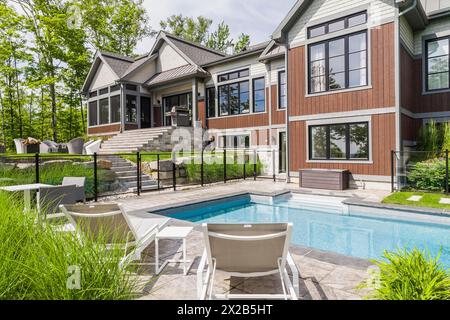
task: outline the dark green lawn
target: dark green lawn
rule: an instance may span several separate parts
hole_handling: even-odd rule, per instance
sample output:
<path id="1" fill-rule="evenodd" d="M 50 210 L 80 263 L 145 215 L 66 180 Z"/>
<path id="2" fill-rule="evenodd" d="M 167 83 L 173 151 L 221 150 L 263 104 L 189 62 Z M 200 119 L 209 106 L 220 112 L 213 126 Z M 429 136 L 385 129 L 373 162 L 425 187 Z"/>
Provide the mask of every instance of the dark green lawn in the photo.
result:
<path id="1" fill-rule="evenodd" d="M 389 196 L 383 200 L 383 203 L 388 204 L 394 204 L 411 206 L 418 207 L 424 207 L 442 209 L 450 209 L 450 205 L 444 205 L 439 203 L 441 198 L 450 198 L 450 197 L 440 193 L 433 193 L 411 192 L 398 192 Z M 424 197 L 418 202 L 410 201 L 406 200 L 413 196 L 420 196 Z"/>

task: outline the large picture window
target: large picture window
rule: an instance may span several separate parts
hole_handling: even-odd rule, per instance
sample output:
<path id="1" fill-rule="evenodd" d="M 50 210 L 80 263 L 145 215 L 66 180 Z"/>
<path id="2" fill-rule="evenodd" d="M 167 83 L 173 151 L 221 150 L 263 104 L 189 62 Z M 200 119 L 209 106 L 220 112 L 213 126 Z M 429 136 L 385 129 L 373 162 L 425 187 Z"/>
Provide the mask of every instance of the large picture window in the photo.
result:
<path id="1" fill-rule="evenodd" d="M 286 72 L 284 71 L 280 71 L 278 75 L 278 85 L 279 83 L 278 90 L 278 103 L 279 109 L 286 109 L 287 103 L 287 93 Z"/>
<path id="2" fill-rule="evenodd" d="M 309 70 L 309 93 L 317 93 L 357 87 L 366 86 L 368 83 L 368 77 L 367 32 L 362 32 L 341 37 L 315 44 L 309 46 L 308 64 Z"/>
<path id="3" fill-rule="evenodd" d="M 367 21 L 367 12 L 360 12 L 360 13 L 330 21 L 325 23 L 308 28 L 308 38 L 312 38 L 325 35 L 331 33 L 354 27 L 356 26 L 365 24 Z"/>
<path id="4" fill-rule="evenodd" d="M 311 126 L 309 128 L 309 153 L 310 160 L 369 160 L 369 126 L 367 122 L 360 123 L 338 124 L 327 125 Z"/>
<path id="5" fill-rule="evenodd" d="M 246 149 L 250 148 L 250 136 L 248 135 L 230 135 L 228 136 L 221 136 L 219 139 L 219 148 L 226 149 Z"/>
<path id="6" fill-rule="evenodd" d="M 450 89 L 450 37 L 446 37 L 429 41 L 426 42 L 426 87 L 428 91 L 441 90 L 446 89 Z"/>
<path id="7" fill-rule="evenodd" d="M 249 85 L 249 81 L 244 81 L 242 82 L 224 85 L 219 87 L 219 108 L 220 116 L 247 114 L 250 112 Z"/>
<path id="8" fill-rule="evenodd" d="M 207 117 L 210 118 L 214 118 L 216 115 L 216 102 L 215 104 L 216 91 L 214 87 L 212 87 L 206 89 L 206 101 L 207 107 L 206 105 L 207 111 Z"/>
<path id="9" fill-rule="evenodd" d="M 266 99 L 265 90 L 265 78 L 259 78 L 253 80 L 253 112 L 257 113 L 264 112 L 265 112 Z"/>

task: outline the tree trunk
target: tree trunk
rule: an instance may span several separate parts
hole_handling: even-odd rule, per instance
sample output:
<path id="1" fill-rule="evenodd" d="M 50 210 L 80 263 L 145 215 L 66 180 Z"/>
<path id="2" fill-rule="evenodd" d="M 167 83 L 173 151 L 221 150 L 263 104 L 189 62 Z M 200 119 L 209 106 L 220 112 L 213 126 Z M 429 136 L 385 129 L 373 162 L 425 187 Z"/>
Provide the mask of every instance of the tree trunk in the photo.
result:
<path id="1" fill-rule="evenodd" d="M 19 79 L 17 67 L 17 61 L 15 56 L 15 52 L 13 52 L 14 66 L 16 80 L 17 100 L 18 109 L 19 119 L 19 131 L 21 138 L 23 135 L 23 129 L 22 112 L 21 108 L 22 109 L 20 96 L 20 92 Z"/>
<path id="2" fill-rule="evenodd" d="M 82 125 L 83 133 L 87 133 L 86 129 L 86 125 L 84 115 L 83 101 L 81 93 L 79 98 L 80 100 L 80 110 L 82 122 Z"/>
<path id="3" fill-rule="evenodd" d="M 3 145 L 6 147 L 7 146 L 7 142 L 5 130 L 5 121 L 4 106 L 3 102 L 2 93 L 0 89 L 0 97 L 1 115 L 1 124 Z"/>
<path id="4" fill-rule="evenodd" d="M 53 141 L 57 142 L 57 121 L 56 114 L 57 110 L 56 103 L 56 93 L 55 84 L 50 84 L 49 87 L 51 99 L 52 119 L 53 140 Z"/>

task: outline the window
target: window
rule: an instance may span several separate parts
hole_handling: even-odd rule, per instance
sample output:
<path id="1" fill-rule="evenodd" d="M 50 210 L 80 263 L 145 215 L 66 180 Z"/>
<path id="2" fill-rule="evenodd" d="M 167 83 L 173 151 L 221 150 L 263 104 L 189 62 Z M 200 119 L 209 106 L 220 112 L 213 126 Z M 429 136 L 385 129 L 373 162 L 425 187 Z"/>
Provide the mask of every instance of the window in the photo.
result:
<path id="1" fill-rule="evenodd" d="M 128 95 L 126 97 L 126 122 L 132 123 L 136 123 L 137 121 L 137 100 L 136 96 Z"/>
<path id="2" fill-rule="evenodd" d="M 367 122 L 362 123 L 338 124 L 329 125 L 313 126 L 309 127 L 309 144 L 310 160 L 369 160 L 369 126 Z"/>
<path id="3" fill-rule="evenodd" d="M 104 95 L 109 93 L 108 88 L 104 88 L 104 89 L 99 90 L 99 95 Z"/>
<path id="4" fill-rule="evenodd" d="M 450 37 L 427 41 L 426 44 L 426 51 L 427 55 L 426 62 L 426 85 L 427 91 L 441 90 L 450 88 Z"/>
<path id="5" fill-rule="evenodd" d="M 98 114 L 97 105 L 97 101 L 91 101 L 93 102 L 89 102 L 88 108 L 89 116 L 89 126 L 94 126 L 98 125 Z"/>
<path id="6" fill-rule="evenodd" d="M 126 85 L 126 89 L 130 91 L 137 91 L 137 85 L 127 84 Z"/>
<path id="7" fill-rule="evenodd" d="M 216 110 L 215 95 L 216 95 L 214 86 L 213 88 L 207 88 L 206 91 L 207 115 L 208 118 L 214 118 L 216 115 Z"/>
<path id="8" fill-rule="evenodd" d="M 367 21 L 367 12 L 361 12 L 353 15 L 338 19 L 328 22 L 312 27 L 308 28 L 308 38 L 312 38 L 343 30 L 346 29 L 365 24 Z"/>
<path id="9" fill-rule="evenodd" d="M 225 85 L 219 87 L 219 108 L 220 116 L 234 115 L 243 114 L 247 114 L 250 112 L 249 91 L 249 81 L 242 82 Z"/>
<path id="10" fill-rule="evenodd" d="M 279 109 L 286 109 L 287 103 L 287 93 L 286 72 L 284 71 L 280 71 L 278 75 L 278 85 L 279 83 L 278 90 L 278 103 Z"/>
<path id="11" fill-rule="evenodd" d="M 115 85 L 110 87 L 110 92 L 115 92 L 120 90 L 121 88 L 121 86 L 119 85 Z"/>
<path id="12" fill-rule="evenodd" d="M 250 136 L 248 135 L 230 135 L 228 136 L 221 136 L 219 139 L 219 148 L 228 149 L 246 149 L 250 148 Z"/>
<path id="13" fill-rule="evenodd" d="M 120 116 L 121 112 L 120 107 L 120 100 L 121 96 L 119 95 L 118 95 L 110 98 L 111 106 L 111 123 L 116 123 L 121 122 Z"/>
<path id="14" fill-rule="evenodd" d="M 245 69 L 243 70 L 237 71 L 225 74 L 219 75 L 218 78 L 218 83 L 223 82 L 242 78 L 250 76 L 249 75 L 249 69 Z"/>
<path id="15" fill-rule="evenodd" d="M 265 102 L 266 98 L 265 91 L 265 78 L 260 78 L 258 79 L 254 79 L 253 82 L 253 111 L 256 113 L 261 112 L 265 112 Z"/>
<path id="16" fill-rule="evenodd" d="M 97 96 L 97 91 L 91 91 L 89 94 L 89 98 L 92 98 Z"/>
<path id="17" fill-rule="evenodd" d="M 368 63 L 367 54 L 367 33 L 363 32 L 342 37 L 330 40 L 309 46 L 309 93 L 316 93 L 358 87 L 367 85 L 368 81 L 367 67 Z"/>
<path id="18" fill-rule="evenodd" d="M 109 99 L 107 98 L 99 101 L 100 119 L 100 125 L 109 123 Z"/>

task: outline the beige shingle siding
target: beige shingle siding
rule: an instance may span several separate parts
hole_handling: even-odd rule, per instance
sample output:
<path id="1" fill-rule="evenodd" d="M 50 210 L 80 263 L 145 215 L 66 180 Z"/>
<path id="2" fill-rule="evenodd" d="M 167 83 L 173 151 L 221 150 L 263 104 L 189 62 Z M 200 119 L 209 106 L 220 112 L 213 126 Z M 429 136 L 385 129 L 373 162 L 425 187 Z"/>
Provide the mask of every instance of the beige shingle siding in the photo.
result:
<path id="1" fill-rule="evenodd" d="M 420 0 L 421 4 L 425 11 L 428 15 L 432 15 L 434 13 L 439 12 L 443 10 L 448 9 L 450 10 L 450 0 Z"/>
<path id="2" fill-rule="evenodd" d="M 373 24 L 373 26 L 394 18 L 395 13 L 394 0 L 343 0 L 326 0 L 324 1 L 313 1 L 306 11 L 293 26 L 289 32 L 288 38 L 291 46 L 302 45 L 306 39 L 306 28 L 307 24 L 319 19 L 321 20 L 337 14 L 346 12 L 360 6 L 365 5 L 369 5 L 369 19 Z"/>
<path id="3" fill-rule="evenodd" d="M 173 69 L 179 67 L 183 66 L 189 63 L 177 52 L 171 46 L 166 43 L 164 43 L 159 50 L 159 56 L 157 60 L 157 64 L 156 71 L 161 72 Z"/>
<path id="4" fill-rule="evenodd" d="M 411 27 L 405 17 L 401 16 L 403 17 L 400 17 L 400 35 L 403 42 L 403 43 L 410 52 L 414 54 L 415 49 L 414 46 L 414 33 Z"/>
<path id="5" fill-rule="evenodd" d="M 109 67 L 102 62 L 92 80 L 89 90 L 92 90 L 107 86 L 115 82 L 118 78 L 111 70 Z"/>
<path id="6" fill-rule="evenodd" d="M 450 35 L 450 19 L 449 16 L 437 19 L 430 20 L 430 24 L 426 28 L 425 30 L 415 33 L 414 38 L 414 52 L 417 56 L 422 53 L 423 37 L 427 35 L 437 35 L 438 37 L 442 36 L 446 36 Z"/>
<path id="7" fill-rule="evenodd" d="M 281 59 L 278 59 L 271 61 L 271 83 L 272 85 L 276 85 L 278 82 L 278 72 L 285 69 L 285 62 L 283 58 L 279 58 Z"/>

